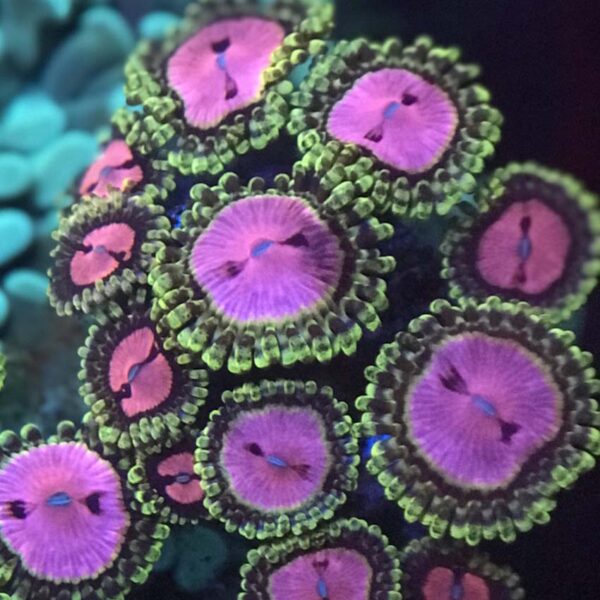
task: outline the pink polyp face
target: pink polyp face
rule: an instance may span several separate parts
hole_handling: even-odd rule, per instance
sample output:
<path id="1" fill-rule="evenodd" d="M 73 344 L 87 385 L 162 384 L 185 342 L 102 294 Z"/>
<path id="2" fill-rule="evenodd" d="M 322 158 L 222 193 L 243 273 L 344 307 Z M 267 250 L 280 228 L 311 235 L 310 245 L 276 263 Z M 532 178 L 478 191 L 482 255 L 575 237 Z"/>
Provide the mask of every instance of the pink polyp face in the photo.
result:
<path id="1" fill-rule="evenodd" d="M 95 196 L 104 198 L 108 197 L 111 190 L 125 191 L 141 181 L 144 177 L 141 167 L 133 162 L 133 155 L 128 145 L 123 140 L 112 140 L 103 152 L 86 171 L 79 188 L 79 195 L 91 194 Z"/>
<path id="2" fill-rule="evenodd" d="M 186 120 L 193 126 L 203 129 L 214 127 L 228 115 L 252 104 L 260 99 L 264 86 L 263 73 L 270 65 L 272 52 L 280 46 L 285 36 L 284 28 L 276 22 L 254 17 L 223 19 L 205 27 L 181 45 L 168 61 L 167 75 L 170 86 L 175 90 L 183 102 Z"/>
<path id="3" fill-rule="evenodd" d="M 456 107 L 445 91 L 408 70 L 390 68 L 364 74 L 333 108 L 328 118 L 327 129 L 331 136 L 343 142 L 355 144 L 371 151 L 379 160 L 396 169 L 410 173 L 423 172 L 433 167 L 449 146 L 455 134 L 458 123 L 458 115 Z"/>
<path id="4" fill-rule="evenodd" d="M 517 290 L 522 293 L 533 295 L 542 293 L 548 289 L 564 275 L 567 267 L 567 260 L 572 241 L 570 232 L 562 217 L 543 202 L 537 199 L 531 199 L 526 201 L 511 203 L 485 231 L 479 241 L 477 252 L 477 269 L 482 278 L 491 285 L 499 288 Z"/>
<path id="5" fill-rule="evenodd" d="M 83 240 L 82 245 L 84 249 L 75 251 L 70 263 L 70 276 L 73 283 L 78 286 L 85 286 L 93 284 L 104 279 L 112 274 L 131 258 L 131 254 L 135 241 L 136 231 L 127 223 L 112 223 L 92 230 Z"/>
<path id="6" fill-rule="evenodd" d="M 175 480 L 165 486 L 165 491 L 171 499 L 178 503 L 186 505 L 199 502 L 204 498 L 204 493 L 197 476 L 194 472 L 194 458 L 192 452 L 181 452 L 168 457 L 160 462 L 157 469 L 159 475 L 164 478 Z"/>
<path id="7" fill-rule="evenodd" d="M 264 409 L 244 412 L 232 423 L 223 441 L 221 464 L 230 483 L 232 493 L 243 503 L 263 510 L 278 511 L 287 511 L 298 507 L 309 501 L 320 492 L 330 464 L 330 448 L 325 436 L 324 426 L 319 415 L 310 408 L 269 407 Z"/>
<path id="8" fill-rule="evenodd" d="M 490 593 L 489 588 L 485 580 L 478 576 L 468 573 L 462 573 L 457 576 L 452 570 L 445 567 L 435 567 L 428 573 L 422 588 L 423 600 L 451 600 L 455 597 L 459 597 L 463 600 L 490 600 Z M 457 587 L 460 591 L 460 596 L 453 595 L 453 592 Z"/>
<path id="9" fill-rule="evenodd" d="M 515 342 L 500 339 L 477 333 L 456 336 L 437 347 L 429 364 L 410 391 L 407 406 L 407 419 L 412 439 L 425 457 L 444 477 L 464 486 L 483 487 L 497 487 L 510 482 L 533 453 L 556 435 L 560 425 L 562 397 L 551 377 L 531 353 Z"/>
<path id="10" fill-rule="evenodd" d="M 3 539 L 13 551 L 19 555 L 26 568 L 37 577 L 63 582 L 94 577 L 109 567 L 120 550 L 129 522 L 128 513 L 123 501 L 120 478 L 110 464 L 82 444 L 75 442 L 34 448 L 12 458 L 0 471 L 0 523 Z"/>
<path id="11" fill-rule="evenodd" d="M 158 348 L 153 331 L 148 327 L 143 327 L 136 330 L 120 341 L 114 351 L 109 364 L 109 383 L 112 391 L 119 397 L 121 410 L 130 418 L 156 408 L 168 399 L 173 385 L 173 371 L 166 357 Z"/>
<path id="12" fill-rule="evenodd" d="M 219 213 L 206 231 L 201 234 L 194 245 L 190 260 L 190 267 L 197 282 L 209 294 L 219 311 L 227 317 L 243 322 L 282 319 L 292 317 L 326 299 L 338 283 L 341 276 L 343 256 L 338 239 L 307 204 L 297 198 L 278 196 L 257 196 L 240 200 L 228 206 Z"/>
<path id="13" fill-rule="evenodd" d="M 273 600 L 320 600 L 324 598 L 331 600 L 369 600 L 373 574 L 371 566 L 365 557 L 354 550 L 343 548 L 332 548 L 309 553 L 298 557 L 273 572 L 270 578 L 269 597 Z"/>

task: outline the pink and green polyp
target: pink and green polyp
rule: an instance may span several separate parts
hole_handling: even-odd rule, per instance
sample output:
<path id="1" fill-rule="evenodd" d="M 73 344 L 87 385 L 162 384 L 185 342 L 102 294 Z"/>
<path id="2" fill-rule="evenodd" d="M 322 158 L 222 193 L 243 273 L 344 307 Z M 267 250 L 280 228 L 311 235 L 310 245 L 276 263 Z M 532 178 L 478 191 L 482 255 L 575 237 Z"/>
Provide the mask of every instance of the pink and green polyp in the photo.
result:
<path id="1" fill-rule="evenodd" d="M 286 511 L 303 505 L 321 491 L 324 479 L 330 467 L 330 451 L 321 417 L 313 409 L 270 406 L 260 410 L 250 410 L 239 415 L 231 425 L 223 443 L 221 463 L 230 481 L 233 493 L 244 504 L 256 507 L 263 511 Z"/>
<path id="2" fill-rule="evenodd" d="M 326 299 L 339 282 L 343 265 L 343 256 L 338 239 L 302 199 L 290 197 L 265 195 L 244 198 L 224 208 L 196 241 L 191 254 L 190 265 L 195 279 L 208 293 L 217 309 L 228 318 L 243 322 L 277 320 L 292 317 Z"/>
<path id="3" fill-rule="evenodd" d="M 80 184 L 79 195 L 89 194 L 98 197 L 105 198 L 109 195 L 111 190 L 126 191 L 127 187 L 135 185 L 143 180 L 143 172 L 141 168 L 135 161 L 130 148 L 124 141 L 116 139 L 110 142 L 101 155 L 87 170 Z"/>
<path id="4" fill-rule="evenodd" d="M 572 245 L 571 234 L 562 217 L 540 200 L 534 198 L 523 202 L 513 202 L 488 226 L 479 239 L 477 251 L 477 269 L 480 275 L 489 285 L 508 290 L 516 290 L 527 295 L 536 295 L 546 291 L 564 276 L 570 249 Z"/>
<path id="5" fill-rule="evenodd" d="M 167 74 L 169 83 L 183 101 L 185 116 L 188 124 L 201 129 L 207 129 L 215 126 L 231 113 L 246 107 L 259 100 L 264 85 L 263 73 L 270 65 L 272 52 L 281 45 L 285 35 L 283 27 L 275 22 L 253 16 L 220 20 L 203 28 L 181 45 L 168 61 Z"/>
<path id="6" fill-rule="evenodd" d="M 116 271 L 125 263 L 131 259 L 133 248 L 135 244 L 136 234 L 135 230 L 128 223 L 111 223 L 91 230 L 82 240 L 81 248 L 76 250 L 70 261 L 70 277 L 74 286 L 87 286 L 107 278 Z"/>
<path id="7" fill-rule="evenodd" d="M 154 332 L 148 327 L 140 327 L 119 342 L 114 351 L 110 360 L 108 377 L 111 389 L 120 402 L 121 409 L 127 417 L 132 418 L 140 414 L 158 407 L 170 397 L 173 385 L 173 371 L 166 357 L 158 349 Z"/>
<path id="8" fill-rule="evenodd" d="M 271 600 L 368 600 L 370 596 L 371 581 L 373 576 L 372 568 L 367 560 L 356 550 L 334 547 L 302 555 L 274 571 L 270 578 L 269 592 Z"/>
<path id="9" fill-rule="evenodd" d="M 80 443 L 62 443 L 33 448 L 12 458 L 0 471 L 0 522 L 3 539 L 13 551 L 19 555 L 26 569 L 36 577 L 61 582 L 92 578 L 110 567 L 120 550 L 129 522 L 129 516 L 123 502 L 120 478 L 109 463 Z"/>
<path id="10" fill-rule="evenodd" d="M 557 387 L 533 355 L 514 341 L 493 337 L 480 333 L 462 334 L 444 342 L 434 350 L 431 361 L 411 389 L 406 409 L 411 438 L 428 461 L 446 478 L 466 486 L 481 487 L 500 487 L 512 481 L 528 458 L 546 442 L 554 437 L 560 426 L 562 397 Z"/>
<path id="11" fill-rule="evenodd" d="M 201 502 L 204 496 L 204 492 L 201 486 L 197 476 L 194 472 L 194 461 L 193 452 L 189 451 L 182 451 L 166 457 L 159 462 L 156 468 L 157 475 L 164 481 L 164 487 L 165 493 L 173 503 L 179 504 L 185 506 Z"/>
<path id="12" fill-rule="evenodd" d="M 478 576 L 461 570 L 454 571 L 446 567 L 434 567 L 427 573 L 422 588 L 422 594 L 423 600 L 490 600 L 490 590 L 485 580 Z"/>
<path id="13" fill-rule="evenodd" d="M 356 81 L 351 89 L 333 107 L 328 119 L 327 128 L 330 135 L 343 142 L 355 144 L 369 150 L 382 162 L 398 170 L 410 173 L 419 173 L 430 169 L 448 148 L 455 134 L 458 124 L 458 112 L 453 102 L 441 88 L 428 82 L 420 76 L 406 70 L 387 68 L 365 74 Z"/>

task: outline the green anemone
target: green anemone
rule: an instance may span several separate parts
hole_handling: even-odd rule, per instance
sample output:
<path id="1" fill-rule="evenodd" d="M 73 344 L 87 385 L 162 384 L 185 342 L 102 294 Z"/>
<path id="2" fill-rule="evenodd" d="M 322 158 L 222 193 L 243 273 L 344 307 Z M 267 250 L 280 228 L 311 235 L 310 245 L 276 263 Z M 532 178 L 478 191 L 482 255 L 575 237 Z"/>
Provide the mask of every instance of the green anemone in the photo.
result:
<path id="1" fill-rule="evenodd" d="M 474 545 L 485 539 L 514 540 L 518 533 L 548 522 L 559 491 L 570 487 L 583 473 L 593 467 L 600 450 L 600 415 L 596 398 L 600 385 L 591 366 L 592 356 L 573 345 L 576 336 L 570 332 L 548 328 L 522 304 L 507 304 L 493 297 L 484 304 L 467 303 L 461 310 L 442 300 L 433 302 L 430 314 L 417 318 L 390 343 L 383 346 L 374 365 L 365 371 L 368 382 L 366 393 L 355 402 L 363 413 L 361 427 L 363 434 L 389 436 L 376 443 L 367 467 L 385 489 L 386 496 L 400 505 L 408 521 L 422 521 L 434 538 L 450 535 Z"/>
<path id="2" fill-rule="evenodd" d="M 206 492 L 204 504 L 213 517 L 223 522 L 228 532 L 238 531 L 247 538 L 263 539 L 301 533 L 334 516 L 335 511 L 346 501 L 347 493 L 355 488 L 358 475 L 358 447 L 350 418 L 347 414 L 347 405 L 335 399 L 330 387 L 319 388 L 314 382 L 279 380 L 244 385 L 223 395 L 223 407 L 212 413 L 208 424 L 197 441 L 196 468 Z"/>
<path id="3" fill-rule="evenodd" d="M 569 175 L 532 163 L 512 163 L 493 172 L 488 182 L 476 192 L 475 201 L 479 211 L 475 215 L 469 205 L 465 205 L 470 214 L 459 215 L 441 247 L 444 257 L 442 276 L 450 282 L 450 298 L 460 303 L 471 298 L 481 301 L 492 295 L 508 300 L 524 300 L 531 306 L 530 311 L 553 323 L 565 320 L 585 303 L 588 296 L 596 285 L 600 269 L 600 210 L 597 196 L 586 190 L 581 183 Z"/>
<path id="4" fill-rule="evenodd" d="M 398 39 L 391 39 L 382 44 L 371 43 L 363 39 L 339 42 L 330 53 L 316 61 L 308 77 L 290 97 L 292 107 L 287 131 L 298 136 L 298 143 L 306 164 L 322 172 L 335 171 L 339 178 L 357 182 L 370 191 L 380 211 L 390 210 L 398 216 L 428 217 L 433 212 L 444 214 L 465 194 L 474 191 L 477 176 L 484 168 L 485 160 L 492 156 L 500 136 L 501 114 L 488 104 L 491 94 L 477 82 L 480 70 L 476 65 L 460 63 L 460 49 L 437 47 L 429 37 L 418 37 L 413 44 L 403 47 Z M 423 160 L 415 160 L 413 153 L 415 145 L 422 146 Z M 424 113 L 413 118 L 408 111 L 420 111 Z M 429 148 L 429 141 L 434 138 L 436 143 Z M 427 126 L 420 132 L 414 128 Z"/>
<path id="5" fill-rule="evenodd" d="M 215 187 L 197 183 L 191 190 L 193 206 L 182 215 L 182 228 L 173 231 L 172 241 L 158 252 L 149 279 L 153 293 L 152 316 L 160 330 L 170 335 L 169 342 L 202 359 L 212 369 L 219 369 L 226 365 L 230 371 L 238 373 L 275 364 L 289 365 L 316 360 L 324 363 L 340 353 L 352 356 L 364 329 L 372 331 L 380 326 L 379 313 L 387 307 L 386 285 L 381 276 L 393 270 L 394 258 L 380 255 L 377 244 L 392 235 L 392 227 L 371 217 L 373 205 L 352 183 L 342 184 L 328 192 L 317 180 L 298 166 L 294 177 L 278 175 L 272 188 L 258 177 L 243 185 L 235 174 L 225 174 Z"/>
<path id="6" fill-rule="evenodd" d="M 142 104 L 143 111 L 135 114 L 125 110 L 117 112 L 114 121 L 128 143 L 143 153 L 158 153 L 157 166 L 168 163 L 184 174 L 220 173 L 235 157 L 256 149 L 263 149 L 285 126 L 288 110 L 285 97 L 293 87 L 287 76 L 294 66 L 323 51 L 326 37 L 332 28 L 333 6 L 313 0 L 276 0 L 272 2 L 229 0 L 199 0 L 190 4 L 182 24 L 161 42 L 143 41 L 126 65 L 126 94 L 129 104 Z M 198 40 L 198 48 L 191 54 L 196 60 L 182 60 L 182 69 L 175 76 L 171 69 L 179 51 Z M 223 80 L 231 85 L 223 88 L 224 97 L 213 97 Z M 200 76 L 208 84 L 203 92 L 194 84 Z M 205 119 L 195 119 L 198 110 L 211 114 Z M 238 47 L 232 58 L 227 49 Z M 258 28 L 253 36 L 253 26 Z"/>

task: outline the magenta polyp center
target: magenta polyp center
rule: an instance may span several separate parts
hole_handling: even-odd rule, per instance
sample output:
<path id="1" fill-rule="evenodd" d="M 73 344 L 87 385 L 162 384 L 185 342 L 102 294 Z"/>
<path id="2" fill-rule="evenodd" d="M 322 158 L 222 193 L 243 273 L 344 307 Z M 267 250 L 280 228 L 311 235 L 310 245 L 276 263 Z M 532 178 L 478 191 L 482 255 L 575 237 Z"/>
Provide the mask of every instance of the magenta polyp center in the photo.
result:
<path id="1" fill-rule="evenodd" d="M 484 487 L 498 487 L 509 483 L 521 470 L 530 456 L 555 436 L 560 427 L 562 396 L 550 373 L 531 352 L 514 341 L 490 336 L 482 333 L 469 333 L 450 338 L 434 349 L 431 360 L 409 391 L 406 409 L 406 417 L 413 442 L 431 465 L 445 478 L 461 486 Z"/>
<path id="2" fill-rule="evenodd" d="M 373 575 L 372 567 L 364 556 L 355 550 L 335 547 L 301 555 L 273 572 L 269 582 L 269 597 L 273 600 L 369 600 Z"/>
<path id="3" fill-rule="evenodd" d="M 0 471 L 0 526 L 3 540 L 21 559 L 26 569 L 39 578 L 63 582 L 94 577 L 110 566 L 121 547 L 129 522 L 128 513 L 123 501 L 120 478 L 109 463 L 80 443 L 64 443 L 33 448 L 12 458 Z"/>
<path id="4" fill-rule="evenodd" d="M 180 452 L 167 457 L 160 462 L 157 469 L 158 475 L 166 482 L 165 491 L 170 499 L 180 504 L 187 505 L 202 501 L 204 493 L 198 478 L 194 471 L 194 458 L 192 452 Z"/>
<path id="5" fill-rule="evenodd" d="M 106 278 L 115 272 L 131 259 L 136 237 L 136 231 L 128 223 L 111 223 L 94 229 L 86 235 L 70 260 L 70 277 L 74 285 L 79 286 L 91 285 Z"/>
<path id="6" fill-rule="evenodd" d="M 416 74 L 404 69 L 385 68 L 380 70 L 368 73 L 359 78 L 340 100 L 334 105 L 328 117 L 327 128 L 329 135 L 343 142 L 355 144 L 371 151 L 379 160 L 396 169 L 410 173 L 424 172 L 434 166 L 452 143 L 458 124 L 458 114 L 455 104 L 444 90 Z"/>
<path id="7" fill-rule="evenodd" d="M 490 600 L 490 590 L 486 581 L 481 577 L 465 571 L 462 569 L 452 569 L 440 566 L 432 568 L 427 574 L 421 589 L 423 600 Z"/>
<path id="8" fill-rule="evenodd" d="M 173 371 L 166 357 L 159 347 L 154 333 L 151 328 L 146 326 L 138 328 L 121 340 L 114 350 L 109 365 L 108 374 L 110 387 L 119 403 L 121 409 L 126 416 L 131 418 L 148 411 L 155 409 L 164 403 L 170 396 L 173 385 Z"/>
<path id="9" fill-rule="evenodd" d="M 487 284 L 506 290 L 515 290 L 528 295 L 536 295 L 544 292 L 563 277 L 568 266 L 567 262 L 572 243 L 571 233 L 562 216 L 542 201 L 536 198 L 525 201 L 512 202 L 483 233 L 478 243 L 476 265 L 478 273 Z"/>
<path id="10" fill-rule="evenodd" d="M 251 105 L 260 99 L 265 84 L 263 74 L 271 64 L 271 55 L 283 42 L 285 31 L 279 23 L 256 17 L 241 17 L 220 20 L 201 29 L 179 47 L 168 61 L 167 76 L 170 85 L 177 93 L 183 102 L 186 121 L 196 128 L 207 129 L 213 127 L 230 114 Z"/>
<path id="11" fill-rule="evenodd" d="M 108 197 L 112 190 L 125 191 L 139 182 L 143 179 L 143 172 L 141 168 L 135 161 L 130 148 L 123 140 L 113 140 L 107 146 L 100 157 L 89 167 L 81 181 L 79 189 L 79 195 L 91 195 L 104 198 Z"/>
<path id="12" fill-rule="evenodd" d="M 209 295 L 217 309 L 227 317 L 242 322 L 278 320 L 293 317 L 327 299 L 336 287 L 340 279 L 343 265 L 343 255 L 338 238 L 308 205 L 300 198 L 267 195 L 244 198 L 228 206 L 218 213 L 211 224 L 196 240 L 190 258 L 190 267 L 196 281 Z"/>
<path id="13" fill-rule="evenodd" d="M 261 410 L 250 410 L 241 414 L 230 424 L 229 429 L 223 440 L 220 463 L 232 492 L 241 503 L 263 510 L 282 511 L 294 509 L 308 502 L 322 490 L 324 479 L 330 467 L 331 453 L 321 418 L 313 409 L 272 406 Z"/>

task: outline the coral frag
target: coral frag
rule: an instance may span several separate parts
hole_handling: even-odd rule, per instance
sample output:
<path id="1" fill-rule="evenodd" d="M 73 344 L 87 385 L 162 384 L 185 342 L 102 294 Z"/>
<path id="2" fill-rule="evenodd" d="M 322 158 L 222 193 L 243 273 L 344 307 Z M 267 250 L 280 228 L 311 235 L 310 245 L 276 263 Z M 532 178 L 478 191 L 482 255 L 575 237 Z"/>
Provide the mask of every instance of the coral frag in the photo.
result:
<path id="1" fill-rule="evenodd" d="M 477 66 L 463 62 L 458 48 L 441 48 L 426 36 L 404 45 L 400 40 L 326 42 L 333 25 L 332 5 L 316 0 L 195 0 L 178 27 L 140 43 L 125 68 L 127 107 L 117 111 L 102 154 L 82 173 L 54 236 L 49 297 L 58 314 L 83 318 L 90 332 L 80 352 L 81 397 L 90 410 L 79 426 L 63 422 L 47 440 L 35 426 L 0 436 L 0 583 L 4 591 L 19 600 L 123 599 L 133 585 L 145 583 L 172 528 L 185 540 L 190 522 L 218 545 L 207 552 L 208 559 L 227 546 L 220 536 L 238 532 L 253 545 L 241 570 L 240 600 L 395 600 L 402 598 L 519 600 L 524 594 L 512 570 L 498 567 L 471 546 L 496 538 L 508 543 L 537 524 L 548 523 L 559 494 L 593 466 L 600 451 L 599 382 L 591 365 L 593 356 L 575 346 L 576 334 L 548 326 L 562 321 L 584 304 L 599 275 L 597 198 L 569 176 L 529 163 L 484 173 L 499 141 L 502 116 L 491 104 Z M 399 249 L 418 237 L 416 220 L 451 213 L 441 249 L 443 269 L 422 276 L 450 282 L 449 300 L 440 299 L 392 338 L 393 315 L 416 314 L 417 292 L 392 285 Z M 360 489 L 364 482 L 400 506 L 388 503 L 390 535 L 351 514 L 370 492 Z M 399 530 L 415 520 L 427 526 L 431 537 L 405 545 Z M 175 581 L 183 581 L 189 561 L 174 566 Z M 224 585 L 199 568 L 203 585 Z M 368 448 L 361 473 L 359 447 Z"/>

